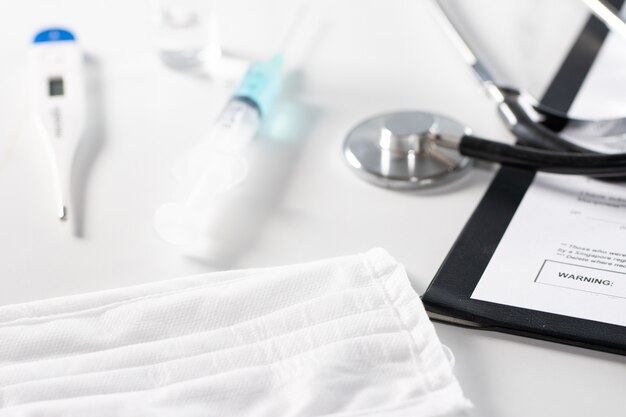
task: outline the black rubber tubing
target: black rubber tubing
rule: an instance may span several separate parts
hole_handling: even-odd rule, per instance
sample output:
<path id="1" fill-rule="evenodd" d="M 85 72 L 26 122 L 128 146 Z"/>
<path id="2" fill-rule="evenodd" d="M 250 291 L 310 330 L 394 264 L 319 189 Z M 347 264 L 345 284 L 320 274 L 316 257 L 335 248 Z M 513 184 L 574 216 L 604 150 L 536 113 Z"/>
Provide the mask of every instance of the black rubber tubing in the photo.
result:
<path id="1" fill-rule="evenodd" d="M 592 151 L 572 143 L 562 138 L 555 132 L 545 126 L 535 122 L 527 113 L 520 101 L 521 99 L 518 91 L 503 91 L 504 99 L 499 108 L 500 113 L 506 118 L 504 109 L 508 110 L 518 121 L 510 127 L 512 133 L 516 136 L 518 145 L 525 146 L 553 151 L 561 151 L 575 153 L 581 153 L 590 155 L 594 154 L 604 156 L 605 154 Z M 587 174 L 603 180 L 613 182 L 626 182 L 626 175 L 612 174 L 607 176 L 606 174 Z M 572 174 L 577 173 L 573 171 L 567 173 Z"/>
<path id="2" fill-rule="evenodd" d="M 622 176 L 626 175 L 626 153 L 616 154 L 579 153 L 542 150 L 520 145 L 515 146 L 471 136 L 463 136 L 459 145 L 459 152 L 463 155 L 489 161 L 520 167 L 555 173 L 581 175 L 589 175 L 597 177 L 603 177 Z"/>

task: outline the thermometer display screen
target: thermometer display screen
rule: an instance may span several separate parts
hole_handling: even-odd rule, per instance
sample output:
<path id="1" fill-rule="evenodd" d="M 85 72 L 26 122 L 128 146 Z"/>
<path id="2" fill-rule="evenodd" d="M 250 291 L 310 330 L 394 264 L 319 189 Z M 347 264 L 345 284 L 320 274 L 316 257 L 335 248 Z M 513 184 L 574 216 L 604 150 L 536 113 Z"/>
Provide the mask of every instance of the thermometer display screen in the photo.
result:
<path id="1" fill-rule="evenodd" d="M 64 93 L 64 83 L 62 78 L 58 77 L 56 78 L 50 78 L 49 81 L 49 96 L 62 96 Z"/>

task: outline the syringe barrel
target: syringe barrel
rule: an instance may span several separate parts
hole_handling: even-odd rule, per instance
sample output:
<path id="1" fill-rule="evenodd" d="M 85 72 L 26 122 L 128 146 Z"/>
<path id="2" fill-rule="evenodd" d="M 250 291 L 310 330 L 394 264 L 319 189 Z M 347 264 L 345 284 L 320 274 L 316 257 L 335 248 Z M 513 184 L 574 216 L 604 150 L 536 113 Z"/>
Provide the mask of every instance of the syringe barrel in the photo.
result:
<path id="1" fill-rule="evenodd" d="M 226 105 L 218 117 L 209 135 L 208 139 L 211 143 L 211 148 L 217 149 L 223 151 L 238 153 L 252 140 L 259 128 L 261 121 L 260 112 L 257 106 L 248 100 L 243 98 L 232 98 Z"/>
<path id="2" fill-rule="evenodd" d="M 240 84 L 235 91 L 233 96 L 236 97 L 246 99 L 255 104 L 264 118 L 268 114 L 278 95 L 281 87 L 284 58 L 282 54 L 277 54 L 268 61 L 253 63 L 249 68 Z"/>
<path id="3" fill-rule="evenodd" d="M 248 70 L 240 84 L 218 118 L 209 136 L 211 143 L 216 149 L 237 152 L 244 148 L 254 136 L 260 127 L 261 119 L 266 116 L 277 97 L 281 84 L 281 77 L 284 59 L 282 55 L 278 53 L 270 61 L 253 63 Z"/>

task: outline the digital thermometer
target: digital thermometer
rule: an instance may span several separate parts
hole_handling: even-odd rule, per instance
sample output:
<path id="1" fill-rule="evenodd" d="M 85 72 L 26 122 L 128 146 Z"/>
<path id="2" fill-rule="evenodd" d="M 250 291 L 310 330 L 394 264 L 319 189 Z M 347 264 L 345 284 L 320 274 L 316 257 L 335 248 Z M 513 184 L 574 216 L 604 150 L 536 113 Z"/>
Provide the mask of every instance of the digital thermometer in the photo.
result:
<path id="1" fill-rule="evenodd" d="M 71 205 L 71 190 L 72 168 L 76 149 L 84 130 L 85 108 L 86 103 L 85 92 L 85 81 L 83 71 L 83 58 L 74 36 L 70 31 L 58 28 L 52 28 L 40 32 L 35 36 L 30 53 L 30 73 L 31 95 L 36 125 L 45 142 L 49 155 L 58 202 L 58 215 L 61 220 L 66 220 L 68 216 L 68 209 Z"/>

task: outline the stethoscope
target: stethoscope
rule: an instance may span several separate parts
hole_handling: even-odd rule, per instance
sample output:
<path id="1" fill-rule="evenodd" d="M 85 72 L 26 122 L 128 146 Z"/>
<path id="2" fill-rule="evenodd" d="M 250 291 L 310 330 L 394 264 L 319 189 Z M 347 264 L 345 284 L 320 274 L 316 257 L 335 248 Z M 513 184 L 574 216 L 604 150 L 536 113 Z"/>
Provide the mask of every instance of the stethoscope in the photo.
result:
<path id="1" fill-rule="evenodd" d="M 436 114 L 415 111 L 395 112 L 376 115 L 360 123 L 349 132 L 344 143 L 344 156 L 355 172 L 372 183 L 389 188 L 408 189 L 421 188 L 447 182 L 465 173 L 476 159 L 546 172 L 616 178 L 626 176 L 626 153 L 600 153 L 580 144 L 581 139 L 597 137 L 612 138 L 623 147 L 626 136 L 626 119 L 592 121 L 571 119 L 543 107 L 522 91 L 497 85 L 489 71 L 481 63 L 454 26 L 443 8 L 435 0 L 433 10 L 436 20 L 453 41 L 488 93 L 496 102 L 500 114 L 510 130 L 517 138 L 516 146 L 472 136 L 470 129 L 450 118 Z M 559 134 L 540 123 L 550 119 L 557 120 L 563 127 Z"/>

